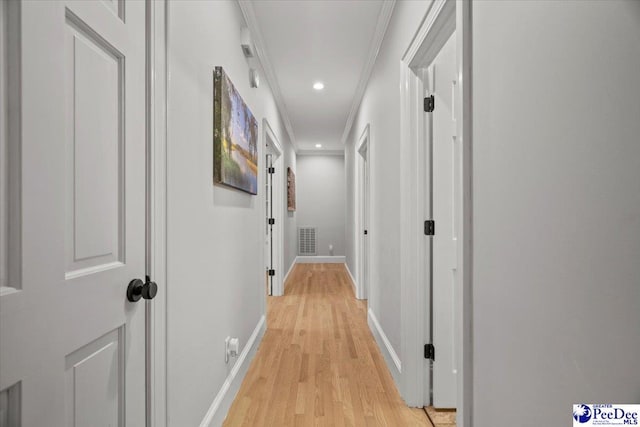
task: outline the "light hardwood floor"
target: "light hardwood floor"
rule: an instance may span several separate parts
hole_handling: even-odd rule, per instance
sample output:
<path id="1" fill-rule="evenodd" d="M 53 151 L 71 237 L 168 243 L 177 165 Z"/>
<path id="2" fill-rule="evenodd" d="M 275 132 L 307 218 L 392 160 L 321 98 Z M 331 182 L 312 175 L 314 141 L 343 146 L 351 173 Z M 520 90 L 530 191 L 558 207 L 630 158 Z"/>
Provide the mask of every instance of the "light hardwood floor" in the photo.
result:
<path id="1" fill-rule="evenodd" d="M 428 417 L 432 423 L 436 427 L 456 427 L 456 410 L 452 409 L 437 409 L 431 406 L 425 407 Z"/>
<path id="2" fill-rule="evenodd" d="M 342 264 L 297 264 L 290 274 L 284 297 L 268 297 L 267 331 L 225 421 L 224 426 L 432 426 L 422 409 L 408 408 L 401 399 L 367 324 L 366 301 L 355 300 L 349 276 Z"/>

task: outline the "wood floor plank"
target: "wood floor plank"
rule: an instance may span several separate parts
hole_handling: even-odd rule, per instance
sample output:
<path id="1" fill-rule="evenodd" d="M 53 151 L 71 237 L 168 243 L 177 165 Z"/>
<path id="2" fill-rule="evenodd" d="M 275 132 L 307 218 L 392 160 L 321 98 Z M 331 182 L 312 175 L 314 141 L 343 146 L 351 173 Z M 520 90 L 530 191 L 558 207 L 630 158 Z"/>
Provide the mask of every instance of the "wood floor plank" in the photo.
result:
<path id="1" fill-rule="evenodd" d="M 268 297 L 267 310 L 267 331 L 225 421 L 223 426 L 339 426 L 422 426 L 433 427 L 422 409 L 408 408 L 402 400 L 367 324 L 367 302 L 355 299 L 349 276 L 342 264 L 297 264 L 290 274 L 282 297 Z"/>
<path id="2" fill-rule="evenodd" d="M 431 406 L 424 408 L 426 412 L 428 417 L 432 423 L 436 427 L 456 427 L 456 413 L 455 409 L 437 409 Z"/>

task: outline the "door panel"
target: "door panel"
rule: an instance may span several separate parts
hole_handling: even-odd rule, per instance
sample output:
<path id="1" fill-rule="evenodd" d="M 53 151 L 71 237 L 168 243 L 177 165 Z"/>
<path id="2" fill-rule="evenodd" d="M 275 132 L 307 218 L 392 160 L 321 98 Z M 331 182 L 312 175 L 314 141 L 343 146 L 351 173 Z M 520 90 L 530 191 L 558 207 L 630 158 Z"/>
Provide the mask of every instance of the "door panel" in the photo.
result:
<path id="1" fill-rule="evenodd" d="M 455 123 L 453 119 L 453 82 L 455 78 L 455 62 L 456 47 L 454 33 L 434 60 L 431 71 L 434 75 L 432 92 L 435 100 L 435 108 L 432 114 L 432 149 L 432 171 L 433 217 L 436 226 L 433 241 L 433 296 L 432 311 L 433 343 L 435 347 L 435 360 L 433 364 L 433 405 L 437 408 L 456 408 L 456 367 L 454 341 L 454 295 L 456 275 L 456 246 L 457 236 L 454 200 L 454 180 L 457 151 L 457 142 L 454 135 Z"/>
<path id="2" fill-rule="evenodd" d="M 124 382 L 124 370 L 122 365 L 124 346 L 123 342 L 122 327 L 120 327 L 68 355 L 65 359 L 66 375 L 66 397 L 67 413 L 74 414 L 74 426 L 93 426 L 96 420 L 101 420 L 106 425 L 119 426 L 124 424 L 124 403 L 123 398 Z"/>
<path id="3" fill-rule="evenodd" d="M 68 266 L 67 275 L 72 277 L 81 269 L 105 267 L 121 261 L 119 251 L 122 240 L 121 209 L 124 205 L 122 183 L 124 171 L 121 158 L 123 138 L 120 131 L 123 121 L 124 108 L 120 94 L 124 94 L 123 57 L 115 48 L 100 40 L 74 15 L 68 14 L 65 41 L 68 56 L 67 113 L 67 140 L 68 166 L 67 170 L 68 236 Z"/>
<path id="4" fill-rule="evenodd" d="M 19 205 L 20 217 L 11 226 L 19 229 L 19 244 L 5 246 L 18 254 L 20 285 L 11 292 L 0 292 L 0 395 L 20 394 L 17 399 L 22 427 L 61 426 L 145 426 L 145 303 L 128 303 L 125 292 L 131 279 L 145 276 L 145 3 L 116 1 L 51 1 L 43 2 L 19 2 L 19 66 L 19 100 L 10 100 L 3 91 L 2 102 L 10 111 L 19 105 L 19 120 L 4 114 L 2 118 L 19 126 L 19 138 L 5 141 L 19 152 L 19 182 L 17 195 L 8 194 L 11 202 Z M 15 63 L 16 59 L 3 51 L 3 62 Z M 8 27 L 3 20 L 3 34 Z"/>

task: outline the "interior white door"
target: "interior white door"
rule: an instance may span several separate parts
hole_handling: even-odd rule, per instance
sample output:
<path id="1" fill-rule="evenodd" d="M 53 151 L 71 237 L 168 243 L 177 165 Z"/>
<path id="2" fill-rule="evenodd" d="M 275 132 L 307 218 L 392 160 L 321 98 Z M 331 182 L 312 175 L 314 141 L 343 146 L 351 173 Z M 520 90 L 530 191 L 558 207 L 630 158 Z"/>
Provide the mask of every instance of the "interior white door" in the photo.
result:
<path id="1" fill-rule="evenodd" d="M 356 297 L 360 299 L 368 299 L 369 283 L 369 199 L 369 186 L 368 131 L 367 129 L 361 138 L 357 152 L 357 202 L 357 216 L 358 228 L 356 236 L 358 244 L 358 266 L 357 271 L 358 279 L 358 287 Z"/>
<path id="2" fill-rule="evenodd" d="M 7 401 L 5 419 L 22 427 L 63 426 L 145 426 L 145 302 L 130 303 L 125 296 L 129 281 L 145 276 L 145 2 L 114 0 L 90 1 L 48 1 L 1 2 L 5 12 L 9 9 L 20 25 L 8 25 L 5 19 L 2 26 L 3 40 L 18 40 L 19 53 L 3 50 L 3 64 L 20 72 L 8 75 L 8 87 L 17 88 L 17 97 L 2 96 L 2 103 L 11 113 L 4 118 L 20 130 L 8 136 L 3 132 L 3 144 L 19 154 L 19 161 L 9 164 L 1 179 L 17 176 L 17 194 L 2 201 L 21 214 L 14 218 L 3 217 L 2 229 L 19 230 L 18 238 L 9 242 L 3 239 L 4 250 L 12 255 L 18 270 L 3 286 L 0 298 L 0 400 Z"/>
<path id="3" fill-rule="evenodd" d="M 432 316 L 433 342 L 435 349 L 435 359 L 433 363 L 433 406 L 439 408 L 456 408 L 456 356 L 454 334 L 454 295 L 457 263 L 456 256 L 457 231 L 454 201 L 455 181 L 455 167 L 459 154 L 458 144 L 455 137 L 455 121 L 453 115 L 453 92 L 455 88 L 455 77 L 456 51 L 455 34 L 453 34 L 443 47 L 434 60 L 430 70 L 433 76 L 430 80 L 434 86 L 430 89 L 434 96 L 435 108 L 432 114 L 432 193 L 433 218 L 435 223 L 435 234 L 433 238 L 432 265 Z"/>
<path id="4" fill-rule="evenodd" d="M 274 221 L 273 184 L 274 175 L 273 170 L 273 154 L 266 154 L 266 171 L 265 175 L 266 179 L 266 198 L 266 244 L 265 251 L 267 286 L 267 292 L 269 296 L 273 296 L 274 276 L 275 271 L 274 258 Z"/>
<path id="5" fill-rule="evenodd" d="M 364 228 L 363 241 L 363 276 L 364 280 L 362 285 L 363 289 L 363 299 L 368 299 L 369 289 L 369 266 L 370 262 L 369 257 L 369 219 L 370 215 L 369 208 L 369 200 L 370 196 L 369 192 L 370 188 L 368 151 L 368 144 L 363 153 L 363 175 L 364 173 L 363 182 L 363 224 Z"/>

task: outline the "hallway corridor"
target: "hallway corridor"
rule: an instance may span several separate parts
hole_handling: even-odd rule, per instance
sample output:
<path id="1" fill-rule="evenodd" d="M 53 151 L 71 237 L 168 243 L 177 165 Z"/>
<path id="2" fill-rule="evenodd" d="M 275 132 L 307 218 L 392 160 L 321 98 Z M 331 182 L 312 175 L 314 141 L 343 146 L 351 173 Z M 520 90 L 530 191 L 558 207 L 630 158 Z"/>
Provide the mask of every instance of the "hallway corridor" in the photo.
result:
<path id="1" fill-rule="evenodd" d="M 402 400 L 367 325 L 366 301 L 355 300 L 348 274 L 342 264 L 298 264 L 289 277 L 284 297 L 268 297 L 268 327 L 263 340 L 225 421 L 226 426 L 431 426 L 422 409 L 408 408 Z"/>

